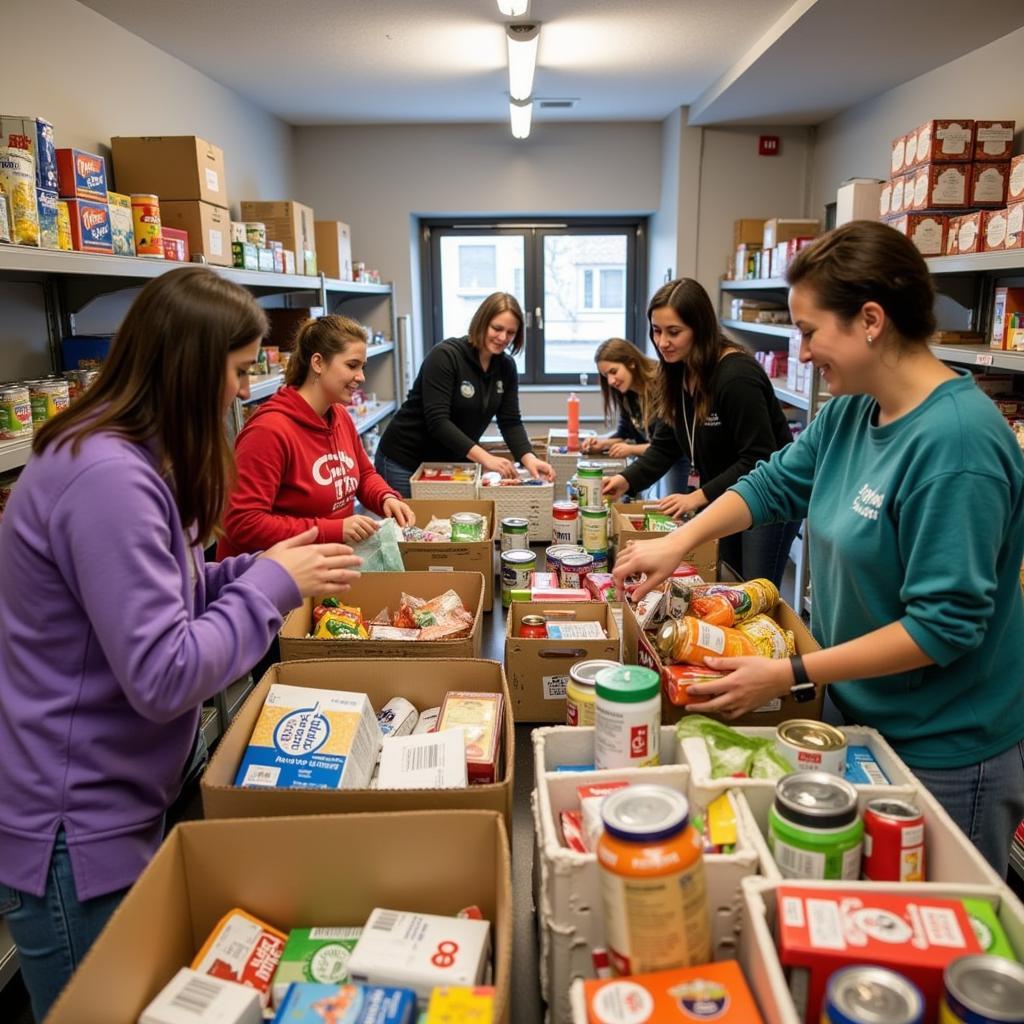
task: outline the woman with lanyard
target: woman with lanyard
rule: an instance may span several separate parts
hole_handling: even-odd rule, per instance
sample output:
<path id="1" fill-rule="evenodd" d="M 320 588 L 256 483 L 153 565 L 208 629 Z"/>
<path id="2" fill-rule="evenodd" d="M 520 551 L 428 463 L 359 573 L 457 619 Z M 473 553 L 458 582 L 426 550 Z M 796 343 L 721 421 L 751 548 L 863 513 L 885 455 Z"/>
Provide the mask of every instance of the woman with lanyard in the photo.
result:
<path id="1" fill-rule="evenodd" d="M 659 509 L 678 518 L 704 508 L 763 460 L 793 441 L 789 427 L 765 370 L 743 349 L 722 337 L 710 298 L 700 284 L 690 279 L 679 279 L 663 285 L 651 299 L 647 312 L 652 340 L 661 360 L 661 418 L 646 452 L 626 470 L 604 482 L 604 495 L 614 498 L 644 490 L 667 473 L 681 457 L 690 463 L 689 493 L 672 494 L 660 501 Z M 779 586 L 799 523 L 785 522 L 743 531 L 721 539 L 719 556 L 745 579 L 767 577 Z"/>
<path id="2" fill-rule="evenodd" d="M 691 686 L 688 710 L 738 716 L 786 693 L 807 701 L 823 685 L 846 721 L 878 729 L 1003 878 L 1015 827 L 1024 815 L 1024 670 L 1020 664 L 1024 614 L 1019 574 L 1024 548 L 1024 455 L 996 407 L 976 385 L 969 371 L 954 371 L 935 358 L 927 345 L 936 328 L 932 275 L 911 241 L 881 223 L 857 220 L 829 233 L 801 252 L 787 271 L 791 317 L 802 334 L 800 361 L 815 364 L 833 396 L 796 442 L 759 466 L 694 519 L 662 539 L 629 546 L 614 566 L 618 586 L 632 573 L 647 572 L 637 598 L 665 579 L 685 552 L 709 540 L 772 521 L 808 518 L 813 594 L 812 630 L 822 649 L 789 661 L 756 657 L 707 659 L 710 668 L 728 673 L 723 679 Z"/>
<path id="3" fill-rule="evenodd" d="M 428 352 L 405 402 L 388 425 L 378 447 L 375 465 L 382 478 L 403 497 L 411 497 L 410 478 L 422 462 L 473 462 L 510 480 L 519 477 L 513 461 L 490 454 L 478 442 L 494 418 L 515 461 L 519 461 L 532 477 L 554 482 L 554 470 L 533 453 L 522 421 L 518 400 L 518 371 L 514 358 L 524 346 L 524 317 L 518 301 L 509 293 L 497 292 L 485 299 L 472 318 L 467 337 L 446 339 Z"/>

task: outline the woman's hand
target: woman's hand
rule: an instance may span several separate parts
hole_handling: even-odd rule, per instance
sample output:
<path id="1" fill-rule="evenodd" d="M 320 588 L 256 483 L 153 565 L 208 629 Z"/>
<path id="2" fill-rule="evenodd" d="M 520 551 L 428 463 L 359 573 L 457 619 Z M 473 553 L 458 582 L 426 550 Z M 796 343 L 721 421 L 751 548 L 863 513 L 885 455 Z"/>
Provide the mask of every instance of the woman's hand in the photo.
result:
<path id="1" fill-rule="evenodd" d="M 619 601 L 624 599 L 624 583 L 627 577 L 646 573 L 646 580 L 632 592 L 632 597 L 637 601 L 670 576 L 678 566 L 680 560 L 675 533 L 653 540 L 629 541 L 616 558 L 613 572 Z"/>
<path id="2" fill-rule="evenodd" d="M 534 479 L 541 478 L 548 482 L 554 483 L 555 479 L 555 472 L 549 463 L 539 459 L 533 453 L 528 453 L 522 457 L 522 463 Z"/>
<path id="3" fill-rule="evenodd" d="M 640 446 L 626 442 L 620 441 L 616 441 L 607 448 L 607 453 L 611 458 L 622 459 L 626 458 L 632 455 L 641 454 L 638 450 Z"/>
<path id="4" fill-rule="evenodd" d="M 618 440 L 614 438 L 587 437 L 581 440 L 581 450 L 583 454 L 592 454 L 601 453 L 607 451 L 611 445 Z"/>
<path id="5" fill-rule="evenodd" d="M 757 709 L 775 698 L 788 695 L 793 681 L 793 670 L 788 660 L 763 657 L 744 657 L 732 658 L 710 657 L 705 659 L 706 665 L 713 670 L 730 672 L 723 679 L 689 685 L 686 695 L 695 702 L 686 704 L 686 711 L 692 713 L 718 713 L 731 720 Z"/>
<path id="6" fill-rule="evenodd" d="M 355 544 L 367 539 L 378 530 L 378 521 L 364 515 L 354 515 L 344 518 L 343 523 L 343 539 L 346 544 Z"/>
<path id="7" fill-rule="evenodd" d="M 303 598 L 317 596 L 338 596 L 347 591 L 352 583 L 359 579 L 358 566 L 362 564 L 361 559 L 354 555 L 350 547 L 336 543 L 318 544 L 314 543 L 318 533 L 317 527 L 313 527 L 300 534 L 279 543 L 263 552 L 261 556 L 277 562 L 288 572 Z"/>
<path id="8" fill-rule="evenodd" d="M 602 497 L 617 500 L 629 490 L 629 482 L 620 473 L 604 480 L 602 486 Z"/>
<path id="9" fill-rule="evenodd" d="M 415 514 L 411 507 L 403 501 L 393 496 L 390 496 L 384 500 L 382 507 L 385 516 L 393 518 L 399 527 L 415 526 Z"/>
<path id="10" fill-rule="evenodd" d="M 498 472 L 504 479 L 518 479 L 518 474 L 513 463 L 510 460 L 489 454 L 481 464 L 485 471 L 494 472 Z"/>
<path id="11" fill-rule="evenodd" d="M 700 491 L 687 494 L 672 494 L 660 500 L 657 504 L 658 511 L 677 519 L 686 514 L 697 511 L 706 504 Z"/>

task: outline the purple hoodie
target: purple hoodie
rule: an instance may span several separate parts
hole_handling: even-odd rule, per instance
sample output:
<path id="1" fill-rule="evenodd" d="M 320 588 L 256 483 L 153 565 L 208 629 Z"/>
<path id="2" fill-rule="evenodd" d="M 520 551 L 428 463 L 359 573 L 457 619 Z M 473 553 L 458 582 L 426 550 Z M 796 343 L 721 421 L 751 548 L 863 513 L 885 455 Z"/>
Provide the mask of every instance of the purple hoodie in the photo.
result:
<path id="1" fill-rule="evenodd" d="M 69 445 L 52 446 L 30 461 L 10 495 L 0 534 L 0 882 L 41 897 L 57 830 L 65 828 L 78 898 L 84 900 L 132 885 L 162 840 L 165 811 L 177 794 L 198 723 L 200 704 L 246 673 L 267 648 L 287 611 L 302 600 L 292 578 L 276 562 L 247 555 L 204 566 L 201 548 L 187 543 L 169 484 L 158 474 L 153 451 L 107 433 L 89 437 L 74 458 Z"/>

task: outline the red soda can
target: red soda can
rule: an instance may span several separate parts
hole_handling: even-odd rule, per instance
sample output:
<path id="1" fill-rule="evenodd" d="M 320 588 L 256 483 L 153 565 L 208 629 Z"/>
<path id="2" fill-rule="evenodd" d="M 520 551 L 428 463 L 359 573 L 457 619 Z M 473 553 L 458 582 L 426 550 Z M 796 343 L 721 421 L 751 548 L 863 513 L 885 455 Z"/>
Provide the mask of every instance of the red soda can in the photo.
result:
<path id="1" fill-rule="evenodd" d="M 863 874 L 865 879 L 875 881 L 913 882 L 926 880 L 924 834 L 924 817 L 916 807 L 905 801 L 887 798 L 879 798 L 868 803 L 864 813 L 864 845 Z"/>
<path id="2" fill-rule="evenodd" d="M 518 634 L 520 638 L 526 638 L 543 639 L 547 638 L 546 620 L 544 616 L 540 615 L 524 615 L 521 620 Z"/>

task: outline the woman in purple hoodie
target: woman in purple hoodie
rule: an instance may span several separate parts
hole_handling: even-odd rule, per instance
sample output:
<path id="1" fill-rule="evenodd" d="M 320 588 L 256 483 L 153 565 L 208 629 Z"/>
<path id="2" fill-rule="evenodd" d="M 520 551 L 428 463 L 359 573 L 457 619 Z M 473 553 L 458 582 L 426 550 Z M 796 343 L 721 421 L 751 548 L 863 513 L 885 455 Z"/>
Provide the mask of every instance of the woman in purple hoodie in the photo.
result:
<path id="1" fill-rule="evenodd" d="M 162 841 L 166 810 L 177 794 L 196 733 L 201 703 L 250 670 L 277 632 L 284 614 L 307 596 L 347 591 L 359 560 L 342 544 L 315 544 L 315 528 L 258 554 L 204 565 L 202 551 L 220 520 L 231 477 L 230 447 L 223 431 L 224 416 L 237 395 L 247 396 L 247 372 L 268 329 L 265 314 L 249 293 L 204 267 L 174 269 L 146 284 L 128 312 L 97 381 L 75 406 L 46 424 L 34 437 L 32 458 L 12 492 L 0 530 L 0 890 L 0 909 L 13 935 L 36 1018 L 41 1019 L 128 888 Z"/>

